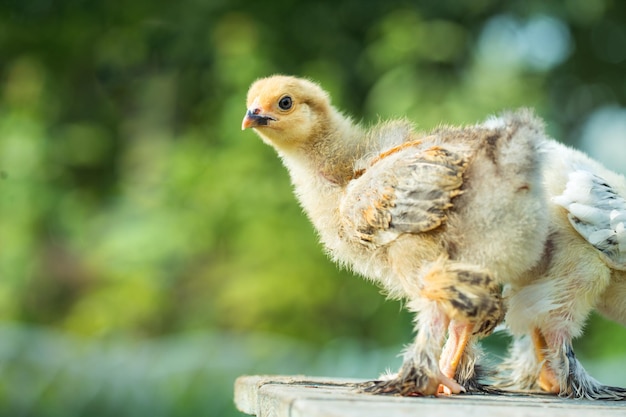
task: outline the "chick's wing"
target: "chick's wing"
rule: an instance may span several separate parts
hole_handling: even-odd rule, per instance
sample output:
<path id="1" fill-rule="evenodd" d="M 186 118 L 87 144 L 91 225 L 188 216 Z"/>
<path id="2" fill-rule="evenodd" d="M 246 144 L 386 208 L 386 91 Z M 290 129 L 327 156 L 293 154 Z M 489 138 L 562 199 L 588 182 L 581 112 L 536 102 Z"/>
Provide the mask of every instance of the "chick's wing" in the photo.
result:
<path id="1" fill-rule="evenodd" d="M 346 237 L 369 246 L 379 246 L 389 243 L 404 233 L 417 234 L 435 229 L 445 222 L 447 212 L 452 206 L 452 199 L 459 194 L 463 181 L 463 173 L 467 165 L 467 159 L 456 153 L 438 146 L 434 146 L 426 149 L 415 146 L 401 149 L 397 152 L 388 151 L 374 158 L 370 166 L 364 170 L 361 176 L 351 181 L 347 188 L 340 205 L 340 214 L 343 224 L 343 231 Z"/>
<path id="2" fill-rule="evenodd" d="M 626 201 L 605 179 L 582 168 L 571 173 L 563 194 L 552 199 L 555 203 L 567 209 L 569 220 L 574 229 L 601 253 L 608 265 L 615 269 L 626 270 Z"/>

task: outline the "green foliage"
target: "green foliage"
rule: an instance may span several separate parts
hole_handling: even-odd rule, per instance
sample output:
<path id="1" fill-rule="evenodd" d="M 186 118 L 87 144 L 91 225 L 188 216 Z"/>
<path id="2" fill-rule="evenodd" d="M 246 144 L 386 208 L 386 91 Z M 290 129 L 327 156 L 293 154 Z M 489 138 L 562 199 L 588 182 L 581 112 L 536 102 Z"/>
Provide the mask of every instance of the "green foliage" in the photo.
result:
<path id="1" fill-rule="evenodd" d="M 99 343 L 117 339 L 142 341 L 199 331 L 260 332 L 299 341 L 283 344 L 294 350 L 303 342 L 310 350 L 342 339 L 374 349 L 400 345 L 410 339 L 410 319 L 396 302 L 385 301 L 378 289 L 329 263 L 318 244 L 313 230 L 294 199 L 286 172 L 275 154 L 250 132 L 240 132 L 247 88 L 254 79 L 280 71 L 317 79 L 331 92 L 335 104 L 366 124 L 387 117 L 407 117 L 426 129 L 442 123 L 473 123 L 507 107 L 534 106 L 558 139 L 576 145 L 587 117 L 601 107 L 626 102 L 623 16 L 626 6 L 618 2 L 569 0 L 558 5 L 537 1 L 408 2 L 399 0 L 363 2 L 293 2 L 278 0 L 266 3 L 221 0 L 174 2 L 138 0 L 122 5 L 103 0 L 9 1 L 0 3 L 0 317 L 4 321 L 51 328 L 68 338 L 86 338 L 90 347 L 88 372 L 77 371 L 58 343 L 40 330 L 26 331 L 39 345 L 39 369 L 56 366 L 46 377 L 70 382 L 70 388 L 47 386 L 40 391 L 0 390 L 0 404 L 33 404 L 32 415 L 118 415 L 118 404 L 136 404 L 138 415 L 230 414 L 230 382 L 195 355 L 189 373 L 163 376 L 157 385 L 148 377 L 131 382 L 148 387 L 168 404 L 129 398 L 136 391 L 90 389 L 90 377 L 111 385 L 110 356 L 97 354 Z M 260 368 L 244 366 L 256 349 L 207 355 L 206 361 L 242 360 L 228 378 Z M 184 360 L 189 349 L 220 344 L 216 338 L 201 342 L 183 335 L 170 360 Z M 291 367 L 264 367 L 265 372 L 326 372 L 302 359 Z M 12 374 L 25 379 L 32 363 L 3 357 L 0 363 L 10 365 Z M 77 391 L 84 404 L 63 409 L 63 398 Z M 602 340 L 605 325 L 594 320 L 588 340 Z M 148 356 L 144 364 L 146 375 L 158 356 Z M 625 354 L 616 343 L 606 354 Z M 256 346 L 275 353 L 277 344 Z M 103 407 L 97 414 L 84 403 Z M 586 353 L 595 348 L 580 344 Z M 207 392 L 214 381 L 220 387 Z M 212 411 L 210 403 L 224 408 Z"/>

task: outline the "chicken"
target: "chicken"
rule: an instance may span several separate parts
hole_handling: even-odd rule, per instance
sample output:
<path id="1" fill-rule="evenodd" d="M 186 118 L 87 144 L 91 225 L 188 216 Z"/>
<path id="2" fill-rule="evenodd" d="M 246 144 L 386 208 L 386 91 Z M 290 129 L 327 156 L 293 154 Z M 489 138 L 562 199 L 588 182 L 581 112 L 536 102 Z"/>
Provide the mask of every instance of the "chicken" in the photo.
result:
<path id="1" fill-rule="evenodd" d="M 408 395 L 454 394 L 482 388 L 477 339 L 490 333 L 505 315 L 501 287 L 506 287 L 511 306 L 507 317 L 517 338 L 512 350 L 521 350 L 534 335 L 533 368 L 512 357 L 507 363 L 513 371 L 503 385 L 518 386 L 531 379 L 548 391 L 562 393 L 582 385 L 586 397 L 591 379 L 573 358 L 571 338 L 577 336 L 588 310 L 596 305 L 608 315 L 622 320 L 626 309 L 614 298 L 626 291 L 626 277 L 615 268 L 623 265 L 623 221 L 610 236 L 604 229 L 620 222 L 624 212 L 617 206 L 617 214 L 591 221 L 571 207 L 589 203 L 570 185 L 566 163 L 559 161 L 565 148 L 546 137 L 542 123 L 528 110 L 506 113 L 476 125 L 461 127 L 441 127 L 430 132 L 419 132 L 406 120 L 387 121 L 365 129 L 332 107 L 328 94 L 316 84 L 306 79 L 278 75 L 256 81 L 249 89 L 242 129 L 253 128 L 265 143 L 273 146 L 289 171 L 296 194 L 331 258 L 383 287 L 390 296 L 406 300 L 407 307 L 415 314 L 416 340 L 406 349 L 399 373 L 367 385 L 369 392 Z M 619 188 L 617 201 L 623 201 L 623 179 L 589 162 L 611 189 Z M 565 289 L 573 301 L 562 299 Z M 545 282 L 551 291 L 541 294 Z M 570 256 L 571 245 L 576 245 L 576 252 Z M 568 149 L 566 155 L 580 155 Z"/>
<path id="2" fill-rule="evenodd" d="M 526 390 L 540 389 L 567 397 L 593 399 L 626 400 L 626 389 L 602 385 L 588 374 L 576 358 L 571 340 L 581 335 L 586 318 L 593 309 L 626 327 L 626 178 L 608 170 L 582 153 L 550 140 L 542 145 L 544 186 L 549 204 L 549 233 L 544 245 L 542 260 L 523 278 L 514 282 L 507 288 L 509 306 L 506 321 L 515 338 L 507 358 L 501 366 L 505 374 L 500 386 Z"/>

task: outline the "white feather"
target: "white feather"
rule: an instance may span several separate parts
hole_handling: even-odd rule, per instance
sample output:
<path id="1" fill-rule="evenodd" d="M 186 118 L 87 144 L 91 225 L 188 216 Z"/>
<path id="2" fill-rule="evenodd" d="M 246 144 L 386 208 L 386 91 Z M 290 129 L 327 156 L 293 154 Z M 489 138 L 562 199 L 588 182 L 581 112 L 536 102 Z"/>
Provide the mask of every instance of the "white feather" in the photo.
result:
<path id="1" fill-rule="evenodd" d="M 619 226 L 621 223 L 622 227 L 626 221 L 626 211 L 611 210 L 610 217 L 611 226 L 615 228 Z"/>
<path id="2" fill-rule="evenodd" d="M 626 269 L 626 233 L 624 225 L 626 221 L 626 199 L 617 193 L 606 180 L 584 169 L 579 169 L 569 174 L 568 181 L 562 194 L 551 199 L 554 203 L 567 209 L 569 213 L 568 217 L 573 227 L 592 245 L 601 252 L 609 264 L 614 268 L 622 270 Z"/>
<path id="3" fill-rule="evenodd" d="M 605 223 L 608 217 L 606 211 L 595 207 L 583 204 L 577 203 L 572 203 L 567 206 L 570 213 L 577 218 L 582 221 L 593 224 L 600 227 Z"/>

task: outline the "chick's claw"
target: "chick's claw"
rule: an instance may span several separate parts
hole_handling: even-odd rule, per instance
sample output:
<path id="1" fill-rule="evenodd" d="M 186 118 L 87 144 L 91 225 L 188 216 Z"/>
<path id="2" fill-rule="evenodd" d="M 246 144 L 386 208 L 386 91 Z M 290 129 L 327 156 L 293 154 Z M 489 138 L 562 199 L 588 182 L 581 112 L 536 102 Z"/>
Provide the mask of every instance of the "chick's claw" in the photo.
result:
<path id="1" fill-rule="evenodd" d="M 424 372 L 417 369 L 417 367 L 411 365 L 405 367 L 395 376 L 387 380 L 381 380 L 368 382 L 363 386 L 362 391 L 373 394 L 380 394 L 408 396 L 447 395 L 458 394 L 466 391 L 462 386 L 452 379 L 439 372 L 435 377 L 429 376 Z"/>
<path id="2" fill-rule="evenodd" d="M 448 377 L 441 373 L 440 376 L 440 383 L 437 391 L 437 395 L 443 395 L 447 396 L 448 395 L 458 394 L 466 392 L 466 389 L 455 381 L 454 379 Z"/>

